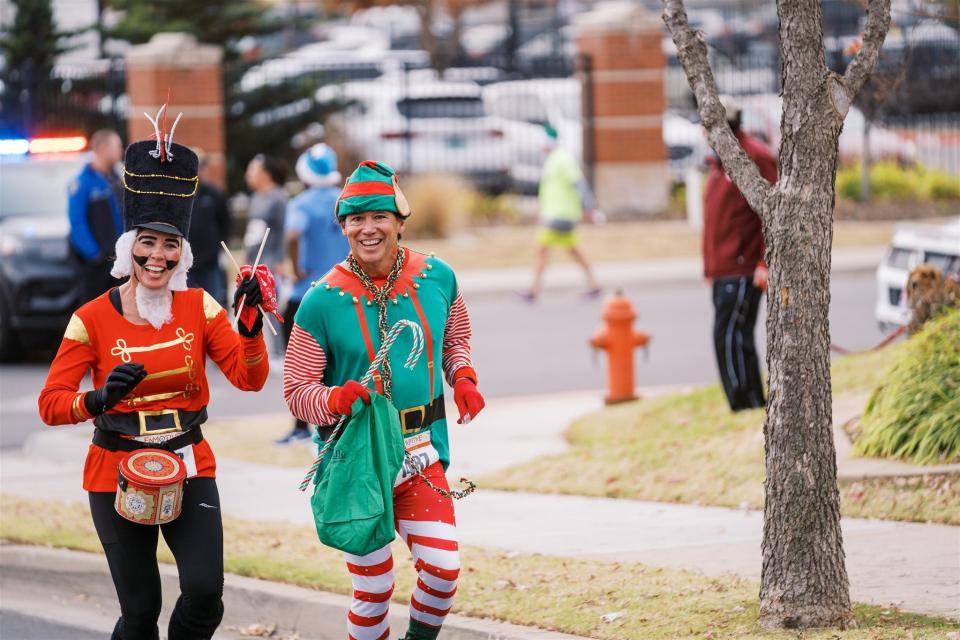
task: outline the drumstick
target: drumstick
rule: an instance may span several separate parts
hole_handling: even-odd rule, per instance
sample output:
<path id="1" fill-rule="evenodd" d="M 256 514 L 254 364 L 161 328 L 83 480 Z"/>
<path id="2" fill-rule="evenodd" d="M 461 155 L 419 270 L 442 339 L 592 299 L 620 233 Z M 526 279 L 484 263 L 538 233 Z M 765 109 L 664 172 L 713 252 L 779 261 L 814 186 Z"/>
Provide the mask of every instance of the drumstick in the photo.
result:
<path id="1" fill-rule="evenodd" d="M 267 227 L 261 242 L 252 270 L 255 272 L 265 246 L 271 228 Z M 237 307 L 232 327 L 235 331 L 239 320 L 240 310 L 242 309 L 246 296 L 245 293 L 241 298 Z M 277 336 L 277 331 L 273 326 L 264 310 L 258 304 L 258 306 L 268 327 L 274 336 Z M 222 244 L 239 271 L 239 266 L 222 241 Z"/>
<path id="2" fill-rule="evenodd" d="M 240 266 L 237 262 L 225 243 L 223 240 L 220 244 L 228 257 L 234 265 L 238 272 L 240 271 Z M 276 330 L 273 326 L 266 313 L 261 306 L 257 305 L 263 315 L 268 327 L 274 336 L 278 335 Z"/>

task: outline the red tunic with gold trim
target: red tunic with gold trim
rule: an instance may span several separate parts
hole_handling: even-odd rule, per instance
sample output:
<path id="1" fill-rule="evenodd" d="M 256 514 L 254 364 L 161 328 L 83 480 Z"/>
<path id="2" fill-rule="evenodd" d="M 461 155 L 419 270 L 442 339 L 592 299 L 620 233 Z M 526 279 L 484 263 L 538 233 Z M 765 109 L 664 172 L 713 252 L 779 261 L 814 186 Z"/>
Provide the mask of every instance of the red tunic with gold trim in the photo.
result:
<path id="1" fill-rule="evenodd" d="M 214 361 L 232 384 L 241 390 L 254 391 L 261 389 L 267 379 L 269 364 L 262 335 L 252 338 L 241 337 L 231 328 L 224 309 L 201 288 L 173 292 L 172 320 L 157 330 L 150 324 L 137 325 L 126 320 L 111 303 L 108 292 L 84 305 L 72 316 L 38 401 L 41 418 L 48 425 L 73 424 L 91 419 L 84 406 L 83 393 L 78 391 L 82 379 L 91 370 L 95 388 L 103 385 L 109 373 L 116 365 L 127 362 L 141 362 L 149 375 L 107 414 L 137 414 L 142 424 L 145 417 L 171 410 L 194 412 L 202 411 L 210 399 L 205 371 L 206 357 Z M 91 443 L 85 463 L 83 488 L 88 491 L 116 491 L 118 465 L 126 452 L 109 450 Z M 189 477 L 215 477 L 216 462 L 209 444 L 203 440 L 183 452 Z"/>

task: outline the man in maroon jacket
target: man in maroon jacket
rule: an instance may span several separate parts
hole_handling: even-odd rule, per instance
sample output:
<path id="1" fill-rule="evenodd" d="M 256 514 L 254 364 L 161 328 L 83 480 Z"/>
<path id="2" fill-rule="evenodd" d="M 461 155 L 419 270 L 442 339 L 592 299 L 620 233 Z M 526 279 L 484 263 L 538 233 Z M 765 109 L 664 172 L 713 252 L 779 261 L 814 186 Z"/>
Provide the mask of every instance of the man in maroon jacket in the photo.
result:
<path id="1" fill-rule="evenodd" d="M 704 276 L 713 282 L 713 304 L 715 309 L 714 336 L 715 349 L 722 382 L 731 410 L 735 411 L 765 406 L 765 401 L 754 337 L 754 330 L 762 292 L 766 289 L 767 269 L 764 259 L 764 245 L 761 220 L 726 174 L 718 159 L 711 156 L 705 188 L 703 242 Z M 777 160 L 763 142 L 741 131 L 741 109 L 732 99 L 722 97 L 729 124 L 746 153 L 758 165 L 761 175 L 770 182 L 777 180 Z"/>

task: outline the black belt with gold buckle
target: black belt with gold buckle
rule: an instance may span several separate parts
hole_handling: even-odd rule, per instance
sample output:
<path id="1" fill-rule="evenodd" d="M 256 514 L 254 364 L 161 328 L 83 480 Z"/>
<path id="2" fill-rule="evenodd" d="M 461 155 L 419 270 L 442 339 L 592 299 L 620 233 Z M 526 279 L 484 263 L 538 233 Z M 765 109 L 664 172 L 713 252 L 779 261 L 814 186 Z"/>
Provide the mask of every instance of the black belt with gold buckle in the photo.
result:
<path id="1" fill-rule="evenodd" d="M 191 411 L 176 409 L 151 410 L 127 412 L 108 412 L 96 417 L 93 422 L 98 428 L 108 432 L 115 432 L 130 436 L 141 436 L 185 432 L 196 426 L 204 423 L 207 419 L 206 406 L 197 411 Z"/>
<path id="2" fill-rule="evenodd" d="M 418 430 L 429 425 L 438 420 L 445 418 L 445 405 L 442 393 L 428 405 L 422 405 L 406 408 L 399 411 L 401 425 L 403 433 L 407 433 Z"/>
<path id="3" fill-rule="evenodd" d="M 428 405 L 420 405 L 399 410 L 402 432 L 406 434 L 430 425 L 438 420 L 446 417 L 444 398 L 442 394 Z M 333 432 L 335 424 L 317 426 L 318 437 L 322 442 L 327 440 Z M 342 429 L 337 438 L 342 435 Z"/>

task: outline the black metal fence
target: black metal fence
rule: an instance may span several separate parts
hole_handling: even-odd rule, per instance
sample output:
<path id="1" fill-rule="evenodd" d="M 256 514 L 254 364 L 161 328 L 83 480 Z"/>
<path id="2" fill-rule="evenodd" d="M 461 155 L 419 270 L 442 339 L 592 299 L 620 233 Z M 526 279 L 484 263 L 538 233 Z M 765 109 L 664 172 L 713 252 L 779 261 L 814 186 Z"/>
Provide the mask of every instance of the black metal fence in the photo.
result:
<path id="1" fill-rule="evenodd" d="M 923 21 L 916 25 L 891 32 L 885 43 L 876 70 L 857 98 L 846 120 L 840 140 L 841 162 L 858 161 L 866 148 L 874 160 L 892 159 L 902 162 L 920 162 L 926 167 L 960 175 L 960 32 L 943 22 Z M 719 92 L 736 97 L 743 108 L 745 129 L 765 139 L 774 147 L 779 141 L 781 78 L 779 52 L 775 42 L 762 35 L 744 45 L 733 38 L 710 39 L 710 59 Z M 676 171 L 697 162 L 699 156 L 708 151 L 697 126 L 696 104 L 670 42 L 666 41 L 667 66 L 666 87 L 668 110 L 664 117 L 664 136 Z M 842 74 L 858 49 L 858 36 L 830 36 L 825 39 L 825 61 L 835 71 Z"/>
<path id="2" fill-rule="evenodd" d="M 121 60 L 98 60 L 94 61 L 58 64 L 51 70 L 40 72 L 28 66 L 5 73 L 9 81 L 3 88 L 0 116 L 0 128 L 26 137 L 54 134 L 77 133 L 88 135 L 101 128 L 111 128 L 126 137 L 127 102 L 125 68 Z"/>
<path id="3" fill-rule="evenodd" d="M 550 122 L 559 140 L 581 157 L 585 115 L 581 107 L 582 73 L 573 76 L 563 59 L 552 69 L 540 68 L 540 74 L 509 73 L 492 66 L 457 67 L 440 72 L 431 69 L 425 53 L 412 51 L 395 53 L 366 62 L 325 62 L 321 57 L 289 56 L 251 64 L 234 64 L 224 71 L 230 188 L 241 189 L 244 166 L 257 152 L 282 157 L 292 163 L 300 152 L 316 140 L 322 124 L 323 138 L 338 151 L 342 171 L 349 171 L 362 159 L 373 158 L 386 162 L 403 174 L 454 173 L 468 178 L 481 190 L 534 192 L 551 135 L 545 125 Z"/>

